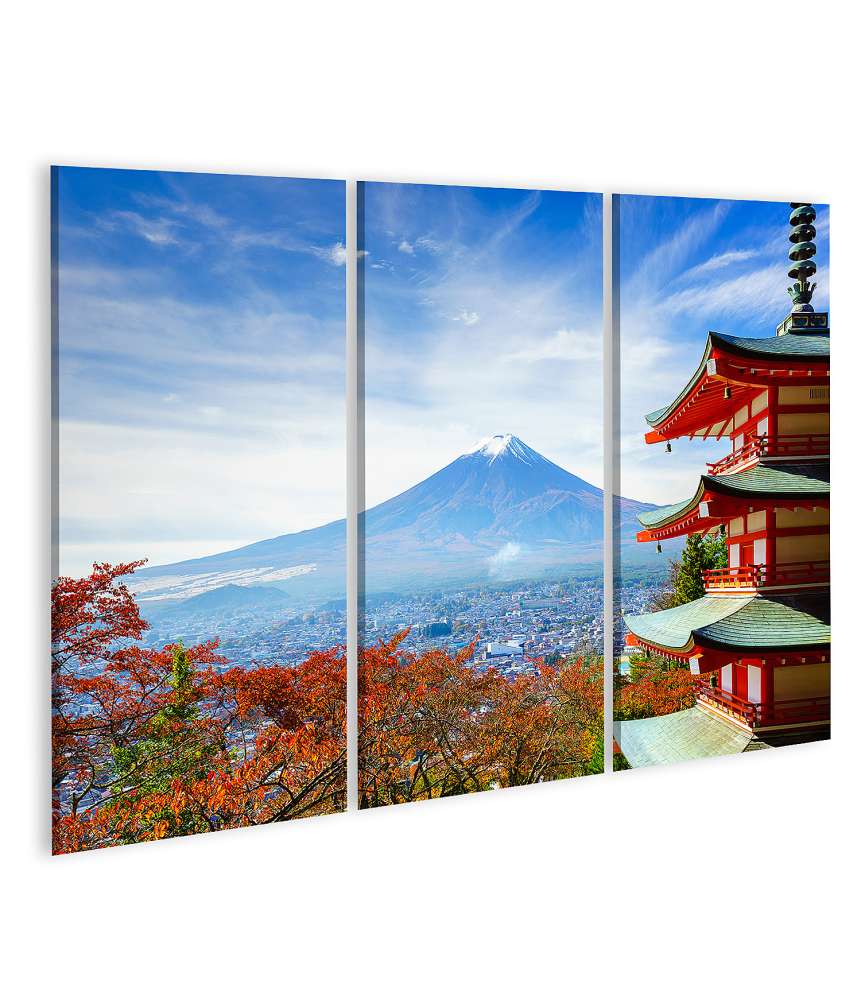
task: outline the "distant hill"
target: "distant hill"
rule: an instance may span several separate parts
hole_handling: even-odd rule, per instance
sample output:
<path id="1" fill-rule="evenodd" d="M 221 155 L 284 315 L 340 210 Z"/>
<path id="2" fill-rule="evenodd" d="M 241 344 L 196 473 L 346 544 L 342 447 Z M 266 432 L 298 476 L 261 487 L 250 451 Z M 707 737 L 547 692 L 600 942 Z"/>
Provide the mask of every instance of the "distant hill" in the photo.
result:
<path id="1" fill-rule="evenodd" d="M 594 563 L 597 570 L 602 559 L 603 491 L 545 458 L 512 434 L 490 436 L 434 474 L 403 493 L 368 510 L 360 519 L 364 553 L 365 584 L 368 594 L 401 588 L 549 576 Z M 272 589 L 287 587 L 291 593 L 322 600 L 341 597 L 344 592 L 345 562 L 345 522 L 341 520 L 309 530 L 268 539 L 232 551 L 138 572 L 133 583 L 140 596 L 202 597 L 220 591 Z M 654 506 L 622 497 L 620 504 L 623 545 L 632 544 L 638 526 L 635 515 Z M 637 552 L 648 563 L 648 554 Z"/>
<path id="2" fill-rule="evenodd" d="M 227 584 L 185 599 L 162 601 L 143 601 L 144 616 L 149 619 L 160 619 L 166 616 L 179 616 L 190 617 L 198 614 L 207 615 L 214 613 L 253 608 L 257 609 L 268 608 L 278 609 L 288 606 L 290 599 L 285 592 L 274 587 L 244 586 L 233 584 Z"/>

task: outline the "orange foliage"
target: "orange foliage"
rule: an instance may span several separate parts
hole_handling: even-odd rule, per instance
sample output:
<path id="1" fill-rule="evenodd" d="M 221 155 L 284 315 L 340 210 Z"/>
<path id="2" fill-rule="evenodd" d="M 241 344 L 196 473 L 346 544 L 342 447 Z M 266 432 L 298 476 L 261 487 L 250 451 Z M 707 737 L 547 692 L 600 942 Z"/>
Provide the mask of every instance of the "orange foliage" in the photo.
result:
<path id="1" fill-rule="evenodd" d="M 537 664 L 537 675 L 508 680 L 493 669 L 479 674 L 466 664 L 473 652 L 469 647 L 454 657 L 439 649 L 417 656 L 399 651 L 407 632 L 401 632 L 388 641 L 359 652 L 359 759 L 360 805 L 370 807 L 588 774 L 602 769 L 602 671 L 600 662 L 568 661 L 558 668 Z"/>
<path id="2" fill-rule="evenodd" d="M 180 643 L 155 650 L 136 645 L 147 627 L 122 579 L 141 563 L 111 567 L 100 563 L 85 580 L 59 579 L 53 590 L 53 728 L 54 850 L 60 853 L 266 823 L 343 810 L 346 800 L 346 659 L 343 647 L 314 653 L 296 667 L 226 668 L 215 641 L 184 648 Z M 417 656 L 402 652 L 403 633 L 360 652 L 359 681 L 360 804 L 366 807 L 530 783 L 600 771 L 602 752 L 602 674 L 600 661 L 571 660 L 555 668 L 537 662 L 535 675 L 508 680 L 493 669 L 481 674 L 469 667 L 470 648 L 453 657 L 439 649 Z"/>
<path id="3" fill-rule="evenodd" d="M 119 579 L 140 564 L 97 566 L 86 581 L 59 580 L 54 589 L 53 720 L 54 850 L 63 852 L 264 823 L 342 810 L 346 799 L 345 656 L 341 648 L 314 654 L 300 667 L 216 670 L 224 663 L 212 641 L 186 649 L 175 644 L 156 651 L 122 643 L 141 638 L 145 626 L 130 595 Z"/>
<path id="4" fill-rule="evenodd" d="M 667 669 L 655 668 L 622 686 L 616 694 L 615 705 L 615 715 L 617 719 L 624 720 L 638 719 L 664 715 L 690 708 L 695 705 L 694 684 L 690 671 L 685 668 L 673 668 Z"/>

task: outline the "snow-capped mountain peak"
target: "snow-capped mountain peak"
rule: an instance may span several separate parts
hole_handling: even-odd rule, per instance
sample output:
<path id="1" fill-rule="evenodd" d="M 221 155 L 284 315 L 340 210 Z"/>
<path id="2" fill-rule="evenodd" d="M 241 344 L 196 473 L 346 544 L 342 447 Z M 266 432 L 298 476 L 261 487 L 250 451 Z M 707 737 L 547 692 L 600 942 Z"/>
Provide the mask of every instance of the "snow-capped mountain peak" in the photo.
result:
<path id="1" fill-rule="evenodd" d="M 490 464 L 503 455 L 508 454 L 528 464 L 532 463 L 535 453 L 518 438 L 510 433 L 506 433 L 483 438 L 465 454 L 470 455 L 479 454 L 487 458 Z"/>

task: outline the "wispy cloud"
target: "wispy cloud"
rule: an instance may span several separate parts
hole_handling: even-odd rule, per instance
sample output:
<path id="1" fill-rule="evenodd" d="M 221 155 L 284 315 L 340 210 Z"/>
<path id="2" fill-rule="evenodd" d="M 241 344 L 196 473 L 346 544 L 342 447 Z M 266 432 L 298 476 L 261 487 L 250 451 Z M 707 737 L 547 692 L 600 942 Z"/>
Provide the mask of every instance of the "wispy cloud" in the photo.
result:
<path id="1" fill-rule="evenodd" d="M 222 230 L 230 227 L 230 221 L 227 216 L 219 212 L 210 204 L 183 197 L 173 198 L 141 193 L 134 193 L 134 200 L 142 207 L 156 209 L 162 213 L 186 219 L 197 224 L 211 229 Z"/>
<path id="2" fill-rule="evenodd" d="M 176 232 L 178 225 L 177 221 L 164 218 L 148 218 L 136 212 L 128 211 L 117 211 L 110 214 L 107 221 L 107 225 L 117 224 L 124 225 L 130 231 L 149 242 L 158 246 L 178 245 L 179 241 Z"/>
<path id="3" fill-rule="evenodd" d="M 415 246 L 431 254 L 439 254 L 443 252 L 444 248 L 443 242 L 431 238 L 427 236 L 419 236 L 415 242 Z"/>
<path id="4" fill-rule="evenodd" d="M 707 260 L 689 269 L 682 275 L 683 279 L 689 279 L 713 272 L 750 259 L 757 255 L 758 251 L 751 249 L 732 250 L 713 255 Z"/>
<path id="5" fill-rule="evenodd" d="M 659 233 L 653 244 L 641 257 L 636 267 L 626 280 L 629 294 L 635 297 L 654 297 L 656 291 L 686 266 L 691 255 L 697 250 L 713 235 L 727 215 L 730 206 L 725 202 L 717 202 L 710 206 L 697 210 L 681 225 L 664 233 Z M 636 199 L 631 210 L 636 213 Z"/>
<path id="6" fill-rule="evenodd" d="M 693 317 L 706 317 L 734 316 L 743 314 L 763 316 L 787 304 L 785 268 L 777 264 L 768 267 L 744 273 L 730 279 L 685 288 L 664 298 L 658 308 L 662 314 L 671 315 L 687 314 Z"/>

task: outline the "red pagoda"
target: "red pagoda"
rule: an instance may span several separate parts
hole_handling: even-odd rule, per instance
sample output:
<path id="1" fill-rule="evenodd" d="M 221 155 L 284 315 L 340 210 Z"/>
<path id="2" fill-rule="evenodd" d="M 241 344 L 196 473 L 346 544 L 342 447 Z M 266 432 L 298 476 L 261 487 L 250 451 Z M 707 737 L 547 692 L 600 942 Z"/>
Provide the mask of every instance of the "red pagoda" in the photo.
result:
<path id="1" fill-rule="evenodd" d="M 677 438 L 729 439 L 729 454 L 706 468 L 689 499 L 641 514 L 638 541 L 660 545 L 663 540 L 693 533 L 720 532 L 726 539 L 728 566 L 704 573 L 704 597 L 668 610 L 625 617 L 629 644 L 687 664 L 696 681 L 698 709 L 766 743 L 823 737 L 827 733 L 830 715 L 829 524 L 829 315 L 812 308 L 816 209 L 809 203 L 792 203 L 790 218 L 792 310 L 770 337 L 745 338 L 709 333 L 701 361 L 687 384 L 671 404 L 646 416 L 648 444 L 668 443 Z"/>

